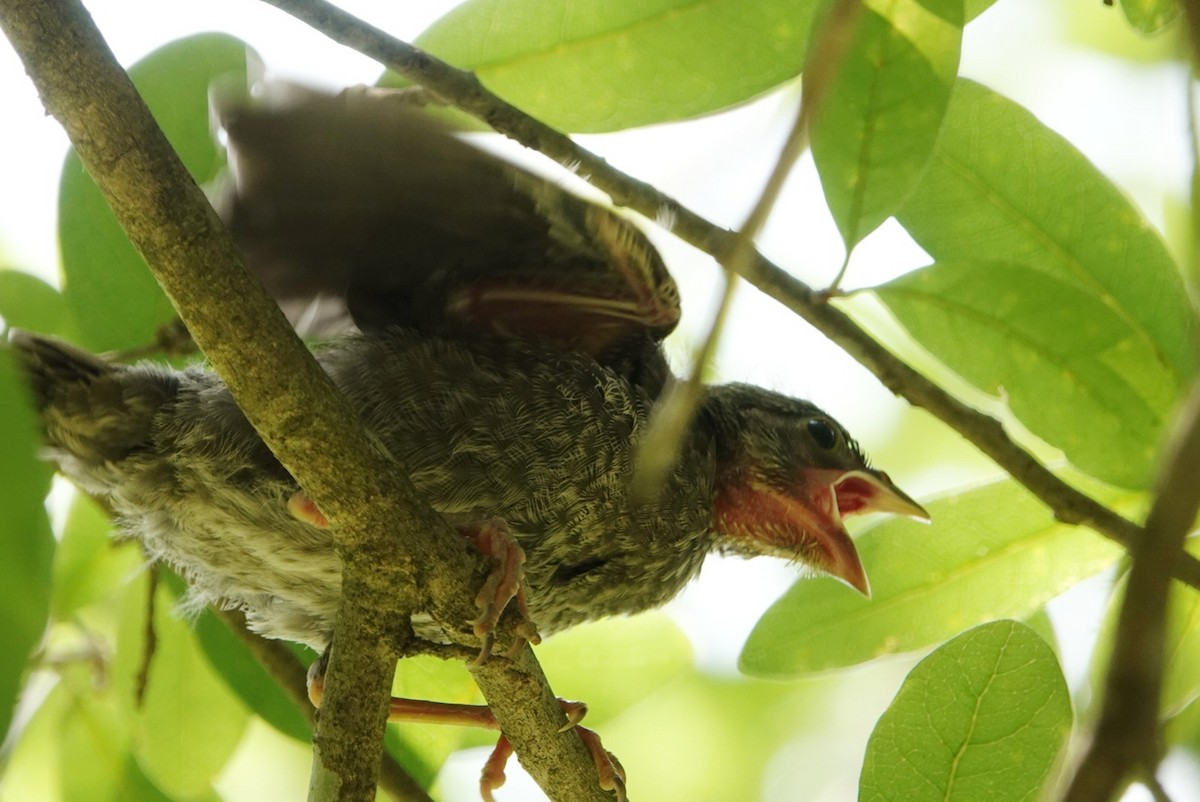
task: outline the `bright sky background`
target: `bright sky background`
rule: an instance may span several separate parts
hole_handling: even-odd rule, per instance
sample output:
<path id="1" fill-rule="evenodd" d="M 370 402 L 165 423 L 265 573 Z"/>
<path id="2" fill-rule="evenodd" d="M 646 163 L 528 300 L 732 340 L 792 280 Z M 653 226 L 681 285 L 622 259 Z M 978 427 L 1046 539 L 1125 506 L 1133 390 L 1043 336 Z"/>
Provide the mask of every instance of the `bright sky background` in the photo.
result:
<path id="1" fill-rule="evenodd" d="M 1127 29 L 1118 11 L 1095 0 L 1002 0 L 967 29 L 962 72 L 1018 100 L 1081 149 L 1134 200 L 1161 231 L 1175 208 L 1186 202 L 1190 161 L 1186 139 L 1185 70 L 1148 59 L 1140 66 L 1110 57 L 1082 42 L 1104 40 L 1124 53 L 1155 54 L 1163 42 L 1142 40 Z M 750 381 L 811 398 L 834 413 L 899 482 L 917 496 L 972 480 L 995 470 L 965 449 L 941 471 L 905 474 L 903 455 L 888 447 L 890 431 L 905 411 L 871 376 L 787 312 L 747 287 L 742 292 L 716 365 L 722 378 Z M 738 226 L 762 183 L 792 112 L 794 95 L 783 91 L 733 112 L 690 123 L 580 139 L 617 166 L 656 185 L 725 226 Z M 272 74 L 333 87 L 374 81 L 381 70 L 374 62 L 340 47 L 273 8 L 246 0 L 93 0 L 87 4 L 121 62 L 128 65 L 167 41 L 200 31 L 224 30 L 256 46 Z M 54 229 L 58 173 L 66 147 L 65 134 L 45 114 L 14 53 L 0 39 L 0 142 L 0 262 L 56 280 L 57 258 Z M 710 561 L 702 578 L 670 608 L 694 641 L 703 665 L 732 672 L 740 645 L 759 614 L 794 580 L 794 568 L 769 560 Z M 810 159 L 794 175 L 760 243 L 766 254 L 813 286 L 828 283 L 842 261 L 842 245 L 824 206 Z M 651 231 L 684 291 L 685 335 L 703 331 L 716 276 L 712 263 L 663 233 Z M 925 263 L 923 255 L 893 223 L 868 239 L 854 256 L 847 286 L 867 286 Z M 411 39 L 453 3 L 432 1 L 407 3 L 346 0 L 340 5 L 402 38 Z M 940 447 L 954 448 L 957 438 L 910 414 L 904 426 L 927 426 Z M 1069 638 L 1063 645 L 1069 672 L 1073 647 Z M 1082 632 L 1077 646 L 1082 654 L 1090 632 Z"/>

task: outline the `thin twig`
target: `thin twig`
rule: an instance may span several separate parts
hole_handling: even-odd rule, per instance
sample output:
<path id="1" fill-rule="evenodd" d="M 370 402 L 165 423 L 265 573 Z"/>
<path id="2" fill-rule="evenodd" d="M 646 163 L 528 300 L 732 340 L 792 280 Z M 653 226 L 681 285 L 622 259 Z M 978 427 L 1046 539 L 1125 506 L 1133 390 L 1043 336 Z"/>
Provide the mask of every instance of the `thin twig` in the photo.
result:
<path id="1" fill-rule="evenodd" d="M 143 612 L 145 619 L 143 625 L 143 642 L 137 671 L 134 680 L 134 701 L 137 708 L 142 708 L 149 683 L 151 669 L 157 649 L 156 606 L 156 598 L 159 581 L 159 567 L 151 563 L 147 568 L 146 594 Z"/>
<path id="2" fill-rule="evenodd" d="M 859 0 L 834 0 L 817 32 L 815 44 L 805 68 L 804 92 L 794 121 L 774 166 L 757 200 L 742 226 L 736 231 L 731 247 L 720 260 L 725 273 L 725 284 L 719 304 L 687 378 L 672 385 L 654 409 L 648 429 L 638 450 L 633 482 L 637 495 L 646 500 L 656 495 L 678 455 L 687 430 L 702 401 L 704 372 L 713 357 L 731 307 L 740 274 L 747 272 L 755 257 L 754 242 L 770 215 L 795 164 L 808 148 L 810 122 L 818 109 L 827 89 L 843 58 L 861 7 Z"/>
<path id="3" fill-rule="evenodd" d="M 1150 792 L 1154 802 L 1173 802 L 1157 777 L 1152 776 L 1141 781 L 1141 784 Z"/>
<path id="4" fill-rule="evenodd" d="M 669 220 L 672 233 L 721 261 L 735 245 L 735 234 L 712 223 L 650 185 L 610 167 L 606 161 L 486 90 L 472 73 L 459 70 L 322 0 L 262 0 L 305 22 L 328 37 L 375 60 L 423 87 L 435 96 L 479 118 L 495 130 L 573 170 L 610 196 L 615 204 L 630 208 L 652 219 Z M 1054 512 L 1056 519 L 1067 524 L 1087 526 L 1129 548 L 1140 539 L 1142 529 L 1062 480 L 1009 437 L 1000 422 L 960 401 L 895 356 L 828 301 L 825 295 L 805 285 L 756 252 L 741 272 L 749 282 L 811 324 L 872 372 L 886 388 L 942 420 L 1005 470 Z M 1171 574 L 1187 584 L 1200 589 L 1200 560 L 1182 553 Z"/>
<path id="5" fill-rule="evenodd" d="M 317 715 L 307 693 L 307 670 L 301 661 L 281 641 L 268 639 L 254 633 L 247 628 L 244 614 L 237 610 L 213 610 L 217 616 L 239 640 L 303 715 L 311 727 L 316 728 Z M 432 802 L 432 799 L 388 752 L 383 752 L 378 785 L 396 802 Z"/>

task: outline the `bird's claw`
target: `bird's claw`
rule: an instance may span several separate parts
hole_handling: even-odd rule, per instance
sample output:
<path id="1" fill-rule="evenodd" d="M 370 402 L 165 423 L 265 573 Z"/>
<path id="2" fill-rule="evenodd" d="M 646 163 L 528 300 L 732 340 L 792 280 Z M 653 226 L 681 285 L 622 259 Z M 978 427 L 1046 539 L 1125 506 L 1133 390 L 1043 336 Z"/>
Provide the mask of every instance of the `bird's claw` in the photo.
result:
<path id="1" fill-rule="evenodd" d="M 298 490 L 288 499 L 287 508 L 290 514 L 298 520 L 319 528 L 328 528 L 328 521 L 314 503 L 303 490 Z"/>
<path id="2" fill-rule="evenodd" d="M 504 770 L 508 760 L 513 751 L 511 744 L 506 736 L 500 735 L 495 747 L 485 763 L 481 773 L 480 782 L 480 794 L 485 802 L 495 802 L 493 791 L 505 784 L 507 778 Z"/>
<path id="3" fill-rule="evenodd" d="M 582 702 L 559 699 L 560 703 L 567 720 L 565 724 L 559 728 L 559 732 L 564 732 L 575 727 L 586 715 L 588 711 L 587 703 Z"/>
<path id="4" fill-rule="evenodd" d="M 594 731 L 577 725 L 587 713 L 586 703 L 560 700 L 567 722 L 559 731 L 563 732 L 574 729 L 589 752 L 596 767 L 600 788 L 614 793 L 618 802 L 626 802 L 625 782 L 626 776 L 623 767 L 614 754 L 605 749 L 598 734 Z M 506 782 L 505 767 L 513 749 L 507 737 L 502 734 L 483 768 L 480 780 L 480 793 L 485 802 L 494 802 L 493 792 Z"/>
<path id="5" fill-rule="evenodd" d="M 514 629 L 514 643 L 506 653 L 509 658 L 515 656 L 526 643 L 539 644 L 541 639 L 535 624 L 530 618 L 524 590 L 524 552 L 501 521 L 490 520 L 459 528 L 481 553 L 496 560 L 498 564 L 488 575 L 476 596 L 475 602 L 482 614 L 473 622 L 473 631 L 482 643 L 479 655 L 471 662 L 472 666 L 482 664 L 490 657 L 499 620 L 509 603 L 515 599 L 520 620 Z M 299 490 L 288 499 L 287 508 L 294 518 L 319 528 L 327 528 L 328 521 L 304 491 Z"/>
<path id="6" fill-rule="evenodd" d="M 473 631 L 482 641 L 481 651 L 471 664 L 478 665 L 486 661 L 491 654 L 494 641 L 494 634 L 501 616 L 509 603 L 515 599 L 520 621 L 514 631 L 516 639 L 507 655 L 514 656 L 526 642 L 538 644 L 541 640 L 535 625 L 530 619 L 524 591 L 524 552 L 512 537 L 503 522 L 492 520 L 466 528 L 463 532 L 483 555 L 491 557 L 498 563 L 488 575 L 476 596 L 475 603 L 482 613 L 473 623 Z"/>
<path id="7" fill-rule="evenodd" d="M 598 734 L 594 731 L 584 727 L 574 727 L 592 757 L 597 771 L 600 787 L 605 790 L 614 792 L 618 802 L 626 802 L 625 782 L 626 778 L 623 766 L 613 753 L 605 749 Z"/>

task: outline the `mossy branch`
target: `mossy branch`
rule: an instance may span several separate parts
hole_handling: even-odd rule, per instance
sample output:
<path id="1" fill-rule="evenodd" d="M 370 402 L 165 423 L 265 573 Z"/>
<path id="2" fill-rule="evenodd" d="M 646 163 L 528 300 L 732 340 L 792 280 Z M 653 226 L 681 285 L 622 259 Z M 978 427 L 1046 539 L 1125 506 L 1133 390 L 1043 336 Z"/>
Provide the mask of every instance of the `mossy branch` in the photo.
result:
<path id="1" fill-rule="evenodd" d="M 401 469 L 377 447 L 258 282 L 247 270 L 221 222 L 170 146 L 84 8 L 75 0 L 10 0 L 0 5 L 0 24 L 25 66 L 47 110 L 63 124 L 83 163 L 192 334 L 264 441 L 331 521 L 343 567 L 343 583 L 324 701 L 316 732 L 310 800 L 374 800 L 393 668 L 412 610 L 426 609 L 454 635 L 469 639 L 469 622 L 477 615 L 471 591 L 485 571 L 484 560 L 421 500 Z M 512 671 L 488 666 L 483 690 L 527 768 L 553 800 L 611 799 L 599 789 L 593 764 L 579 739 L 556 732 L 565 719 L 528 649 Z M 523 709 L 530 685 L 536 686 L 542 709 Z"/>

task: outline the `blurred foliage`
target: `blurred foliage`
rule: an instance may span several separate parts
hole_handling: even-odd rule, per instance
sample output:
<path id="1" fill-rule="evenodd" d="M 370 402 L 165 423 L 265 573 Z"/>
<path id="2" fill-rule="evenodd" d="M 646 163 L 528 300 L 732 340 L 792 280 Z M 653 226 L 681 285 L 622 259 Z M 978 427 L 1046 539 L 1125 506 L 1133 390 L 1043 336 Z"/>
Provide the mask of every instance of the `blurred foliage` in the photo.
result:
<path id="1" fill-rule="evenodd" d="M 415 43 L 457 67 L 473 70 L 491 90 L 550 124 L 567 131 L 588 132 L 608 131 L 684 118 L 719 110 L 747 100 L 799 75 L 804 62 L 810 29 L 821 4 L 810 0 L 716 0 L 699 4 L 691 0 L 578 0 L 568 3 L 548 3 L 543 0 L 468 0 L 437 21 Z"/>
<path id="2" fill-rule="evenodd" d="M 49 606 L 48 592 L 54 543 L 41 500 L 49 486 L 50 470 L 36 460 L 37 427 L 27 402 L 24 382 L 10 353 L 0 351 L 0 445 L 0 484 L 6 497 L 0 521 L 0 541 L 5 547 L 5 558 L 0 561 L 0 585 L 4 594 L 4 603 L 0 605 L 0 632 L 4 632 L 5 648 L 0 649 L 0 728 L 7 731 L 27 666 L 28 656 L 40 639 Z"/>
<path id="3" fill-rule="evenodd" d="M 64 296 L 82 345 L 94 350 L 131 348 L 152 341 L 155 330 L 174 316 L 172 308 L 72 149 L 64 165 L 60 187 L 59 240 L 62 257 Z M 184 39 L 160 50 L 130 68 L 130 76 L 183 161 L 199 183 L 211 181 L 224 166 L 224 152 L 215 142 L 207 111 L 209 87 L 217 80 L 246 84 L 247 45 L 228 35 L 205 34 Z"/>
<path id="4" fill-rule="evenodd" d="M 685 636 L 668 618 L 654 615 L 581 627 L 547 642 L 539 652 L 558 693 L 587 700 L 595 724 L 629 771 L 631 796 L 659 800 L 769 800 L 916 799 L 936 786 L 938 799 L 1036 799 L 1072 721 L 1044 609 L 1055 596 L 1118 561 L 1120 550 L 1091 533 L 1062 525 L 1026 491 L 1006 480 L 955 490 L 930 503 L 934 525 L 894 521 L 870 528 L 859 541 L 875 597 L 861 600 L 830 580 L 801 580 L 763 616 L 741 655 L 746 672 L 787 682 L 713 675 L 697 666 Z M 895 217 L 932 258 L 932 264 L 876 289 L 875 297 L 966 401 L 1003 409 L 1040 454 L 1058 448 L 1073 465 L 1062 475 L 1127 516 L 1140 515 L 1170 412 L 1195 372 L 1195 316 L 1167 247 L 1120 190 L 1061 137 L 1011 100 L 957 75 L 963 26 L 992 4 L 989 0 L 870 0 L 813 130 L 813 153 L 830 209 L 849 250 L 888 217 Z M 298 786 L 295 746 L 309 738 L 308 726 L 239 640 L 210 612 L 188 621 L 176 611 L 183 588 L 168 576 L 155 586 L 135 543 L 114 543 L 105 511 L 85 498 L 72 501 L 52 540 L 43 506 L 50 471 L 35 462 L 33 425 L 9 354 L 0 351 L 0 540 L 8 549 L 0 567 L 0 731 L 16 721 L 1 757 L 0 802 L 80 800 L 237 800 L 280 797 Z M 419 41 L 517 104 L 569 131 L 604 131 L 686 118 L 736 106 L 797 77 L 804 65 L 818 0 L 620 0 L 470 0 L 433 25 Z M 73 154 L 64 165 L 59 206 L 64 291 L 15 271 L 0 271 L 0 314 L 8 324 L 66 336 L 94 350 L 143 345 L 171 311 Z M 208 34 L 171 43 L 131 68 L 135 80 L 198 180 L 210 181 L 224 165 L 209 129 L 206 93 L 213 81 L 244 81 L 247 46 L 227 36 Z M 1194 590 L 1174 589 L 1164 713 L 1171 745 L 1200 746 L 1200 610 Z M 1176 56 L 1172 1 L 1127 0 L 1108 10 L 1097 1 L 1085 25 L 1121 26 L 1113 41 L 1143 41 L 1156 59 Z M 455 728 L 391 727 L 388 748 L 424 786 L 438 788 L 438 772 L 450 753 L 493 737 Z M 479 695 L 461 665 L 422 658 L 401 663 L 393 686 L 396 694 L 472 703 Z M 914 467 L 931 458 L 925 418 L 894 445 Z M 1094 672 L 1102 672 L 1112 633 L 1104 629 L 1095 648 Z M 905 679 L 912 661 L 936 646 Z M 1132 59 L 1128 46 L 1105 47 Z"/>

